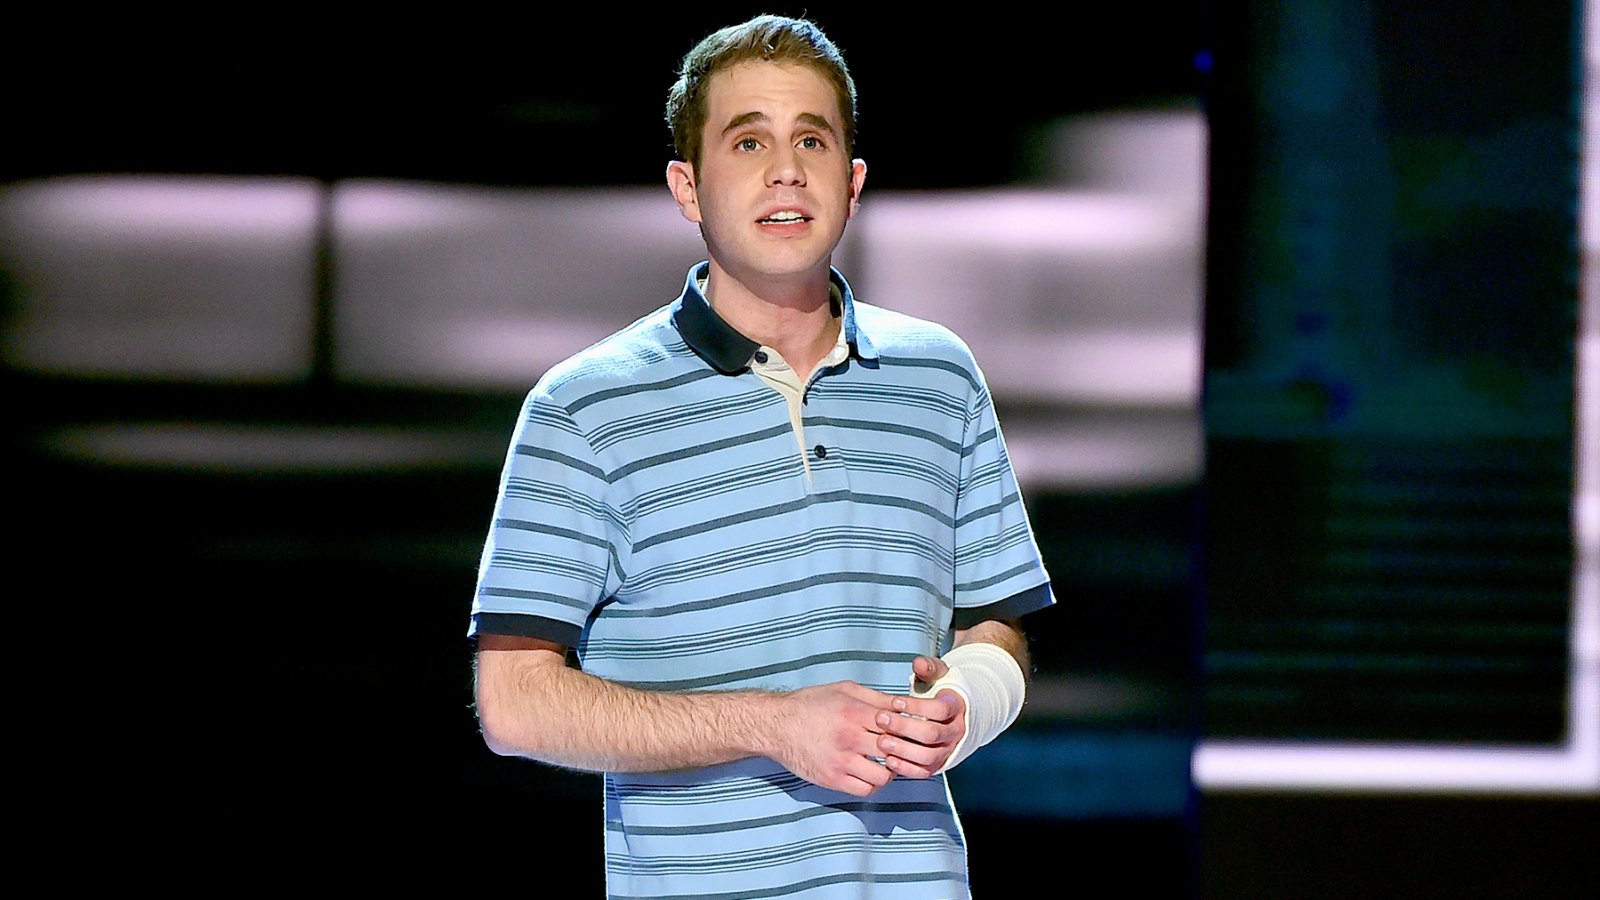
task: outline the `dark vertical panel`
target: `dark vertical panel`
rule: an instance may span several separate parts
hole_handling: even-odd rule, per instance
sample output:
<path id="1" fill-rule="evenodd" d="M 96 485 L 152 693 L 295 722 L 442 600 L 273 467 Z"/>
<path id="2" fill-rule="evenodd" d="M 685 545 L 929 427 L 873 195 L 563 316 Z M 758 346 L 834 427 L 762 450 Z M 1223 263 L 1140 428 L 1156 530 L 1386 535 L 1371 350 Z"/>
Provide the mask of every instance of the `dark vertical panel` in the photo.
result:
<path id="1" fill-rule="evenodd" d="M 1328 2 L 1256 2 L 1222 11 L 1217 33 L 1227 36 L 1212 94 L 1213 198 L 1207 331 L 1208 526 L 1207 729 L 1214 736 L 1502 743 L 1559 742 L 1564 737 L 1572 534 L 1570 521 L 1573 355 L 1577 295 L 1574 10 L 1565 4 Z"/>

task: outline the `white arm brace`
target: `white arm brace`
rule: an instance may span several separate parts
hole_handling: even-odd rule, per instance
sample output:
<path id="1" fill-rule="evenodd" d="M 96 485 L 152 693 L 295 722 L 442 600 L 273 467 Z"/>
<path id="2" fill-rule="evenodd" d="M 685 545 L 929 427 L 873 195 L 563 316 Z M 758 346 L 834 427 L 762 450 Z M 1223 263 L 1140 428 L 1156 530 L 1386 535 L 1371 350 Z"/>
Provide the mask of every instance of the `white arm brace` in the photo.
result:
<path id="1" fill-rule="evenodd" d="M 996 645 L 984 642 L 972 642 L 953 649 L 942 657 L 949 669 L 945 675 L 923 690 L 918 690 L 914 674 L 911 695 L 918 698 L 933 698 L 942 690 L 953 690 L 963 698 L 966 708 L 966 730 L 947 761 L 937 772 L 944 772 L 952 768 L 1004 731 L 1017 717 L 1023 705 L 1025 690 L 1025 676 L 1020 666 L 1010 653 Z"/>

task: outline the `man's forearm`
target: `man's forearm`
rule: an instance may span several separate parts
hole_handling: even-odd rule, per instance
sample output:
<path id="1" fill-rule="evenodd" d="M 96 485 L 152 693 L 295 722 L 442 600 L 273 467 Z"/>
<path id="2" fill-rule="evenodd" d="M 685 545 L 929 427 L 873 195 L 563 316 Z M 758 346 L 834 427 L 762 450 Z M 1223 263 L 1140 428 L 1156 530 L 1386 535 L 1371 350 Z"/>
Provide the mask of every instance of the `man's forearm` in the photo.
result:
<path id="1" fill-rule="evenodd" d="M 1015 621 L 988 620 L 978 623 L 969 628 L 957 631 L 953 642 L 954 646 L 960 646 L 966 643 L 977 641 L 995 644 L 1010 653 L 1024 673 L 1025 677 L 1031 675 L 1031 662 L 1026 638 L 1022 631 L 1019 623 Z"/>
<path id="2" fill-rule="evenodd" d="M 590 771 L 652 772 L 709 766 L 755 756 L 766 756 L 810 783 L 858 796 L 867 796 L 891 780 L 892 774 L 876 761 L 877 713 L 889 708 L 895 698 L 847 680 L 783 693 L 751 691 L 688 693 L 658 692 L 627 687 L 565 667 L 564 653 L 546 649 L 484 649 L 481 640 L 477 670 L 478 714 L 486 742 L 494 751 Z"/>
<path id="3" fill-rule="evenodd" d="M 516 755 L 581 770 L 624 772 L 664 771 L 724 763 L 769 752 L 770 724 L 780 716 L 781 695 L 760 692 L 684 693 L 653 692 L 626 687 L 567 667 L 559 656 L 549 651 L 480 652 L 477 669 L 477 705 L 484 738 L 492 750 L 503 755 Z"/>

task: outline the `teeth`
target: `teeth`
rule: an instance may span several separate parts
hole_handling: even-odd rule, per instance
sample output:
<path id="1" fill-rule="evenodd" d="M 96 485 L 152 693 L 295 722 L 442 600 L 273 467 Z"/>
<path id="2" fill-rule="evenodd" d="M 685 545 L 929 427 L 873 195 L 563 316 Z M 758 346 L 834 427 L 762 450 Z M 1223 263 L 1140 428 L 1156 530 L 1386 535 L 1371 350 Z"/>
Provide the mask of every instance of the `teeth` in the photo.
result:
<path id="1" fill-rule="evenodd" d="M 802 221 L 806 218 L 801 214 L 795 211 L 781 211 L 763 219 L 762 221 L 771 222 L 777 222 L 781 223 Z"/>

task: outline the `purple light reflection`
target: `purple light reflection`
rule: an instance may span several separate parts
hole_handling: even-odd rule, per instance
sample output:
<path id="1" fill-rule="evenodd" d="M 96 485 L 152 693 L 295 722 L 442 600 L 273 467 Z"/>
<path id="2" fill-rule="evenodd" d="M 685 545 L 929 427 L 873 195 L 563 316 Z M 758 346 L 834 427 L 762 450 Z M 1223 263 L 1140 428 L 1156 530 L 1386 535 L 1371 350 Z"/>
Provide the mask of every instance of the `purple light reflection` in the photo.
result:
<path id="1" fill-rule="evenodd" d="M 16 284 L 16 314 L 0 343 L 7 365 L 24 371 L 131 378 L 264 381 L 303 378 L 310 369 L 316 226 L 322 189 L 311 180 L 91 176 L 25 182 L 0 189 L 0 263 Z"/>

